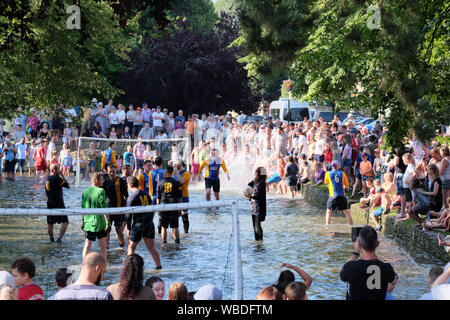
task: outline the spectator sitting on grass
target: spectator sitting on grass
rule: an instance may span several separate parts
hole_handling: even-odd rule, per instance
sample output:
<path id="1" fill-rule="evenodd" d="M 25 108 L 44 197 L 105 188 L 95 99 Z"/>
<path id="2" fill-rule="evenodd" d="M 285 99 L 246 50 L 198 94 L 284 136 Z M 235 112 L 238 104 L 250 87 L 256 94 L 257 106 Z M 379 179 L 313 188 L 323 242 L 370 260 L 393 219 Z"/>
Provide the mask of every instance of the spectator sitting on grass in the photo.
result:
<path id="1" fill-rule="evenodd" d="M 427 196 L 417 191 L 417 189 L 421 188 L 423 183 L 418 179 L 414 179 L 411 183 L 410 187 L 411 189 L 412 197 L 413 201 L 413 205 L 409 211 L 409 217 L 419 222 L 419 226 L 421 226 L 423 221 L 418 215 L 427 215 L 430 210 L 430 202 Z"/>
<path id="2" fill-rule="evenodd" d="M 359 207 L 365 209 L 366 209 L 370 206 L 371 202 L 372 199 L 376 197 L 375 192 L 375 190 L 374 179 L 370 177 L 365 182 L 368 189 L 369 190 L 368 197 L 364 197 L 360 199 L 361 206 Z"/>
<path id="3" fill-rule="evenodd" d="M 422 222 L 422 227 L 428 230 L 437 229 L 445 229 L 447 232 L 450 228 L 450 210 L 449 208 L 442 210 L 442 213 L 437 213 L 439 214 L 438 218 L 434 219 L 430 219 L 430 220 L 423 223 Z M 432 211 L 430 211 L 430 215 L 436 214 L 436 212 Z M 447 203 L 450 204 L 450 198 L 447 198 Z"/>
<path id="4" fill-rule="evenodd" d="M 314 174 L 314 183 L 311 185 L 315 186 L 324 183 L 325 173 L 326 172 L 323 168 L 323 163 L 321 162 L 316 162 L 314 166 L 315 167 Z"/>

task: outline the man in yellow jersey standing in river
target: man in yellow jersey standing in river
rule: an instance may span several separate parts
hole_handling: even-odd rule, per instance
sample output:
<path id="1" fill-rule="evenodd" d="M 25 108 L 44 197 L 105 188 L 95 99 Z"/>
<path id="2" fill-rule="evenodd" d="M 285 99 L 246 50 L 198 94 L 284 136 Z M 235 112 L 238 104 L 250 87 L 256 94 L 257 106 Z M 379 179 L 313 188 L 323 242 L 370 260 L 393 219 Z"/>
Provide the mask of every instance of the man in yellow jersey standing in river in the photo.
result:
<path id="1" fill-rule="evenodd" d="M 220 185 L 219 172 L 221 166 L 224 172 L 227 176 L 228 181 L 230 180 L 230 176 L 223 159 L 217 156 L 218 152 L 217 148 L 213 148 L 210 153 L 210 157 L 203 161 L 200 166 L 199 173 L 202 173 L 204 167 L 206 167 L 205 178 L 206 200 L 209 201 L 211 200 L 211 188 L 213 188 L 215 200 L 219 200 Z M 197 179 L 200 181 L 200 174 Z"/>

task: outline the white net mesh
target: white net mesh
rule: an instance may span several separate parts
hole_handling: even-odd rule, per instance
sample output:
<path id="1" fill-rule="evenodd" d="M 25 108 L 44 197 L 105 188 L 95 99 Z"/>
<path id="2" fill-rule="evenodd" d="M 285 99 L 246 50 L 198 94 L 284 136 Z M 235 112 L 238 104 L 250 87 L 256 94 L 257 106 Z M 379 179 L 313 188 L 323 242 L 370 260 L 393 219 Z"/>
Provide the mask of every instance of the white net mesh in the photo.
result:
<path id="1" fill-rule="evenodd" d="M 56 209 L 26 208 L 0 208 L 0 226 L 2 230 L 0 240 L 0 264 L 4 270 L 8 269 L 14 259 L 27 256 L 35 262 L 37 269 L 35 280 L 43 289 L 46 299 L 56 291 L 53 281 L 56 270 L 60 267 L 68 267 L 74 274 L 72 278 L 76 280 L 79 271 L 84 240 L 84 234 L 81 230 L 82 215 L 91 214 L 108 214 L 112 215 L 134 213 L 189 210 L 194 227 L 194 234 L 182 239 L 182 247 L 170 242 L 170 232 L 168 236 L 169 243 L 163 247 L 160 243 L 160 237 L 155 235 L 156 246 L 161 255 L 163 269 L 156 274 L 165 280 L 167 286 L 176 281 L 184 282 L 190 291 L 199 289 L 199 283 L 205 284 L 211 283 L 222 290 L 224 299 L 242 299 L 242 266 L 240 253 L 239 222 L 237 203 L 234 199 L 208 202 L 202 201 L 197 202 L 149 206 L 114 208 L 84 209 L 78 208 Z M 70 223 L 62 244 L 58 246 L 49 242 L 45 226 L 45 216 L 68 215 Z M 126 250 L 115 247 L 115 242 L 108 252 L 108 269 L 103 283 L 109 284 L 117 282 Z M 142 242 L 136 252 L 146 260 L 145 279 L 149 278 L 156 271 L 152 268 L 153 260 Z M 199 218 L 203 221 L 201 234 L 195 234 L 195 224 Z M 218 207 L 227 214 L 217 215 L 212 213 Z M 189 248 L 189 241 L 196 241 L 195 248 Z M 111 241 L 115 240 L 114 229 L 111 233 Z M 55 224 L 55 236 L 59 231 L 59 226 Z M 180 220 L 180 234 L 182 234 L 182 224 Z M 92 250 L 97 251 L 95 242 Z"/>

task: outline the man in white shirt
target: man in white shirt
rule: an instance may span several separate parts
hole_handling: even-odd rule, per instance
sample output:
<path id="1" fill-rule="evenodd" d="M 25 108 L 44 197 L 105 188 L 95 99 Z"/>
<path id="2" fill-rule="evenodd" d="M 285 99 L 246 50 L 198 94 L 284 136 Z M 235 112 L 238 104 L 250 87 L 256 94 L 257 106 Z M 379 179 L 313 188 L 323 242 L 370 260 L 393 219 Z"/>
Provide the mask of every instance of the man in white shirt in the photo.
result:
<path id="1" fill-rule="evenodd" d="M 326 145 L 326 141 L 322 133 L 318 132 L 315 137 L 316 139 L 316 141 L 314 155 L 314 161 L 317 162 L 324 162 L 324 153 Z"/>
<path id="2" fill-rule="evenodd" d="M 298 145 L 298 155 L 305 154 L 309 153 L 308 152 L 308 143 L 306 137 L 301 129 L 297 129 Z"/>
<path id="3" fill-rule="evenodd" d="M 115 109 L 115 107 L 113 107 L 110 112 L 109 117 L 109 127 L 111 128 L 115 128 L 117 133 L 117 131 L 119 127 L 119 118 Z"/>
<path id="4" fill-rule="evenodd" d="M 156 107 L 156 112 L 152 114 L 153 118 L 153 131 L 155 132 L 162 131 L 163 129 L 163 125 L 162 120 L 165 119 L 165 116 L 163 112 L 161 112 L 161 107 L 159 106 Z"/>
<path id="5" fill-rule="evenodd" d="M 117 114 L 119 122 L 119 128 L 123 131 L 125 127 L 125 121 L 126 113 L 122 104 L 119 104 L 118 107 Z"/>
<path id="6" fill-rule="evenodd" d="M 25 169 L 26 158 L 28 146 L 25 142 L 25 138 L 22 138 L 19 142 L 15 144 L 15 149 L 17 150 L 16 157 L 18 161 L 15 169 L 16 173 L 19 169 L 20 171 L 21 176 L 23 176 Z"/>

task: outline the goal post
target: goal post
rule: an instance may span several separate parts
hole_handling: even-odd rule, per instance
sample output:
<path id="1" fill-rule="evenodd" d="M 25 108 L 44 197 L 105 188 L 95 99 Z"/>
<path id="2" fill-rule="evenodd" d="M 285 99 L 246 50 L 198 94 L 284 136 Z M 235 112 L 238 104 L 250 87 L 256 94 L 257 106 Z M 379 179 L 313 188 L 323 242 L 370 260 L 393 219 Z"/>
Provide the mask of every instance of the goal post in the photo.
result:
<path id="1" fill-rule="evenodd" d="M 234 253 L 234 300 L 243 300 L 243 277 L 241 253 L 240 236 L 239 210 L 237 200 L 220 200 L 216 201 L 207 201 L 183 203 L 128 207 L 112 208 L 91 208 L 87 209 L 81 208 L 50 209 L 42 208 L 0 208 L 0 217 L 5 216 L 53 216 L 64 215 L 71 216 L 94 215 L 106 214 L 110 215 L 125 214 L 133 214 L 157 212 L 172 211 L 182 211 L 186 210 L 210 208 L 221 207 L 231 207 L 232 221 L 232 229 Z"/>
<path id="2" fill-rule="evenodd" d="M 89 149 L 89 143 L 94 142 L 101 145 L 98 151 L 102 152 L 108 148 L 110 142 L 115 142 L 116 146 L 116 155 L 123 155 L 126 150 L 126 146 L 130 144 L 134 146 L 140 140 L 136 139 L 111 139 L 105 138 L 83 137 L 79 137 L 78 139 L 76 155 L 77 159 L 76 172 L 75 186 L 80 187 L 81 173 L 81 151 Z M 186 170 L 190 170 L 190 156 L 191 152 L 190 139 L 186 137 L 181 138 L 152 139 L 141 139 L 140 141 L 144 144 L 148 144 L 155 145 L 160 142 L 165 143 L 176 143 L 180 158 L 183 159 L 186 165 Z M 165 154 L 161 155 L 164 160 L 168 160 L 166 154 L 171 152 L 170 149 L 166 149 Z M 86 170 L 88 169 L 86 163 Z"/>

